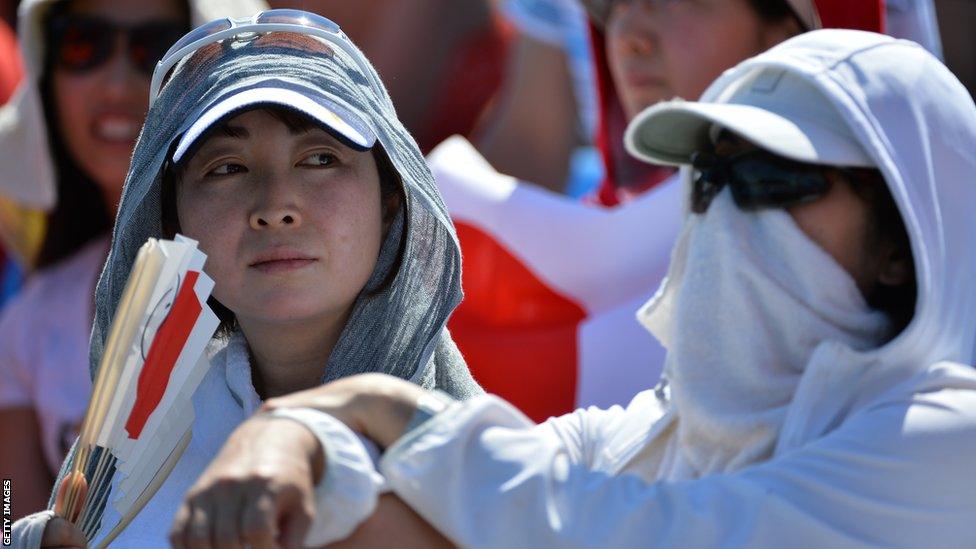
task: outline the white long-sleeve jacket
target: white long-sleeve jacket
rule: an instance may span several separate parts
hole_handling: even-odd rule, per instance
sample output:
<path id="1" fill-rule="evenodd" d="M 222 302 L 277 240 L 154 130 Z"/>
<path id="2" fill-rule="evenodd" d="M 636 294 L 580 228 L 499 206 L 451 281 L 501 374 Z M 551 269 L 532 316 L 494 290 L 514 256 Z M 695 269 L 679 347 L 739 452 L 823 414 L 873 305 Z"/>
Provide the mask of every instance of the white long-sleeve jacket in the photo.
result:
<path id="1" fill-rule="evenodd" d="M 653 480 L 668 456 L 649 453 L 650 442 L 673 425 L 653 391 L 642 392 L 625 408 L 581 410 L 536 426 L 511 406 L 493 396 L 484 396 L 446 410 L 403 438 L 383 456 L 380 469 L 392 490 L 453 541 L 466 547 L 976 547 L 976 474 L 972 468 L 976 447 L 976 372 L 965 365 L 942 363 L 913 377 L 848 417 L 834 430 L 765 462 L 731 473 L 675 482 Z"/>

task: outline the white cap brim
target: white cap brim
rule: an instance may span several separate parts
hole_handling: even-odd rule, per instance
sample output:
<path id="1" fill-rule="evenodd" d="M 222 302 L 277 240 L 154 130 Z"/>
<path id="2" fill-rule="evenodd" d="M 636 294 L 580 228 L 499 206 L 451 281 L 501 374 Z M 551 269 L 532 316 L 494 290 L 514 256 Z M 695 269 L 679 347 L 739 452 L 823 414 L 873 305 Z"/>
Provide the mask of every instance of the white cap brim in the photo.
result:
<path id="1" fill-rule="evenodd" d="M 824 96 L 796 75 L 785 74 L 780 70 L 770 70 L 747 79 L 728 97 L 727 102 L 710 103 L 675 100 L 657 104 L 640 113 L 629 125 L 625 134 L 625 144 L 629 154 L 652 163 L 676 166 L 690 164 L 692 152 L 709 149 L 717 130 L 725 129 L 777 155 L 804 163 L 853 167 L 874 167 L 875 163 L 849 130 L 848 126 Z"/>
<path id="2" fill-rule="evenodd" d="M 173 154 L 173 162 L 177 164 L 203 134 L 215 124 L 234 114 L 264 105 L 279 106 L 302 113 L 317 121 L 353 148 L 360 150 L 368 150 L 375 145 L 376 137 L 366 124 L 351 113 L 313 89 L 277 80 L 269 80 L 241 90 L 236 91 L 218 100 L 203 113 L 182 135 Z"/>

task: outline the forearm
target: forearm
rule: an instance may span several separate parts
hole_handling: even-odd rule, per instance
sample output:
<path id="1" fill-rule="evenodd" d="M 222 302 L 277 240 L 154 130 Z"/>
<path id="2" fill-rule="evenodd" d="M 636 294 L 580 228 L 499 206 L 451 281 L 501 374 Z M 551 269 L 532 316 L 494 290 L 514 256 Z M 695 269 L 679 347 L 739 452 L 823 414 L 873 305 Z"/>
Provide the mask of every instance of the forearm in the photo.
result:
<path id="1" fill-rule="evenodd" d="M 394 546 L 402 549 L 448 547 L 455 547 L 452 543 L 397 496 L 389 493 L 381 496 L 376 509 L 370 517 L 360 524 L 350 537 L 328 546 L 334 548 L 384 548 Z"/>

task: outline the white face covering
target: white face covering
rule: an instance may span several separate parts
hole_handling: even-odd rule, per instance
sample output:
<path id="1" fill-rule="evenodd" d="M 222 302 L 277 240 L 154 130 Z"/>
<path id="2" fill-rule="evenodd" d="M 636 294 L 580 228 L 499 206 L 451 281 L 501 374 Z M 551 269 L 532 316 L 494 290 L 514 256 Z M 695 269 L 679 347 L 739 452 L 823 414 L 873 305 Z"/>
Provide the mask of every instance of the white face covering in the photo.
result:
<path id="1" fill-rule="evenodd" d="M 788 213 L 778 208 L 745 213 L 737 208 L 727 188 L 713 200 L 706 214 L 690 217 L 678 242 L 666 282 L 656 296 L 638 312 L 638 318 L 668 349 L 664 374 L 670 385 L 671 403 L 677 420 L 676 439 L 671 441 L 670 473 L 662 470 L 662 476 L 693 477 L 736 470 L 771 455 L 797 385 L 815 348 L 824 341 L 837 341 L 860 351 L 880 346 L 889 330 L 886 314 L 869 309 L 852 277 L 830 256 L 801 231 Z"/>

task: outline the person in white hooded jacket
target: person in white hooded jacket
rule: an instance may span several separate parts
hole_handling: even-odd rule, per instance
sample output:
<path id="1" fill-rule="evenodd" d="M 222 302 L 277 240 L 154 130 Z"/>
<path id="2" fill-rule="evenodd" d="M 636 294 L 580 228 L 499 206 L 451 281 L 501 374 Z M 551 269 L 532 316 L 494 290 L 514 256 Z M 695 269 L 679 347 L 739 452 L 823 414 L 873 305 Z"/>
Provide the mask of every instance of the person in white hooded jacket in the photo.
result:
<path id="1" fill-rule="evenodd" d="M 305 441 L 273 439 L 300 448 L 327 424 L 359 430 L 385 450 L 376 467 L 388 488 L 455 544 L 474 547 L 718 547 L 971 547 L 976 541 L 976 374 L 972 367 L 976 342 L 976 220 L 969 211 L 976 200 L 976 107 L 956 77 L 917 44 L 859 31 L 823 30 L 796 37 L 730 70 L 711 86 L 700 102 L 670 102 L 647 109 L 631 124 L 626 138 L 632 155 L 681 166 L 690 209 L 666 282 L 638 316 L 669 351 L 664 385 L 638 395 L 627 407 L 582 410 L 535 425 L 503 400 L 487 395 L 459 404 L 380 375 L 356 377 L 265 403 L 269 410 L 296 409 L 288 419 L 306 423 Z M 214 524 L 239 524 L 219 506 L 232 484 L 261 478 L 243 438 L 270 435 L 281 421 L 265 414 L 243 424 L 192 489 L 174 525 L 174 541 L 214 532 Z M 877 233 L 885 200 L 895 208 L 897 231 Z M 285 463 L 275 466 L 274 482 L 288 486 L 300 469 Z M 322 485 L 332 482 L 329 462 L 347 454 L 326 444 Z M 274 505 L 267 507 L 270 527 L 280 518 Z M 369 515 L 332 516 L 355 524 Z"/>

